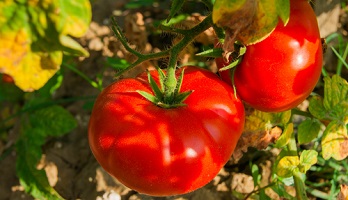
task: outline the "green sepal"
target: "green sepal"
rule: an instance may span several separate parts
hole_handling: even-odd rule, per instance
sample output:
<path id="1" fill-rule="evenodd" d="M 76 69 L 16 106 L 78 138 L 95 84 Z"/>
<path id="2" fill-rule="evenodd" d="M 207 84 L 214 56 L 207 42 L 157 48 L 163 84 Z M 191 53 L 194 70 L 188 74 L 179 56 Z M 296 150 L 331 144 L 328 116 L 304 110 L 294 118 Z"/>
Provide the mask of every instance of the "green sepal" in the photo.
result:
<path id="1" fill-rule="evenodd" d="M 153 103 L 157 105 L 160 101 L 157 97 L 147 92 L 139 90 L 136 90 L 136 92 L 137 92 L 146 99 Z"/>
<path id="2" fill-rule="evenodd" d="M 165 78 L 166 80 L 166 75 L 164 73 L 162 69 L 158 68 L 157 71 L 158 71 L 159 79 L 160 86 L 162 89 L 161 91 L 163 92 L 163 88 L 165 88 L 164 83 Z"/>
<path id="3" fill-rule="evenodd" d="M 179 94 L 182 84 L 183 80 L 184 72 L 184 70 L 182 70 L 180 75 L 177 80 L 177 84 L 174 92 L 176 98 L 177 94 Z"/>
<path id="4" fill-rule="evenodd" d="M 148 81 L 154 93 L 155 94 L 153 95 L 159 99 L 163 99 L 163 87 L 161 88 L 159 88 L 157 84 L 151 75 L 150 72 L 147 73 L 148 77 Z"/>
<path id="5" fill-rule="evenodd" d="M 167 23 L 169 22 L 172 17 L 174 17 L 183 6 L 185 2 L 185 0 L 173 0 L 172 3 L 170 11 L 170 13 L 167 19 Z"/>
<path id="6" fill-rule="evenodd" d="M 192 89 L 191 91 L 187 91 L 182 93 L 178 93 L 175 98 L 177 104 L 175 105 L 181 105 L 179 104 L 185 105 L 187 104 L 182 104 L 181 102 L 185 101 L 188 97 L 193 91 Z"/>
<path id="7" fill-rule="evenodd" d="M 240 61 L 238 58 L 237 60 L 236 60 L 232 62 L 228 65 L 224 67 L 219 69 L 219 71 L 223 71 L 231 69 L 238 65 Z"/>
<path id="8" fill-rule="evenodd" d="M 180 91 L 183 80 L 184 75 L 184 71 L 183 69 L 181 73 L 177 80 L 176 86 L 174 91 L 174 95 L 169 100 L 165 99 L 165 87 L 164 83 L 167 77 L 166 76 L 164 72 L 159 68 L 157 69 L 159 80 L 159 86 L 158 84 L 153 77 L 149 71 L 148 74 L 148 81 L 152 90 L 153 94 L 143 91 L 139 90 L 135 91 L 137 92 L 146 99 L 154 104 L 163 108 L 175 108 L 177 107 L 185 106 L 187 105 L 182 102 L 194 91 L 186 91 L 181 93 Z"/>

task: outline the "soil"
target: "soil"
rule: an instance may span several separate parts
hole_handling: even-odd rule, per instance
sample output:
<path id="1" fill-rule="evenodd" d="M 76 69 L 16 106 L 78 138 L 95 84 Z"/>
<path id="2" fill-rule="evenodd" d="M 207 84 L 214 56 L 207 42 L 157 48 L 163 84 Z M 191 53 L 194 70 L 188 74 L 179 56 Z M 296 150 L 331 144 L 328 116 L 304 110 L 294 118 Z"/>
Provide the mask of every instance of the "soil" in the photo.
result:
<path id="1" fill-rule="evenodd" d="M 237 164 L 231 160 L 213 181 L 201 189 L 182 196 L 156 198 L 140 194 L 124 186 L 105 172 L 97 162 L 90 151 L 87 139 L 87 126 L 90 114 L 90 109 L 85 109 L 85 102 L 78 101 L 64 105 L 74 115 L 78 122 L 78 127 L 70 133 L 64 136 L 56 138 L 50 138 L 43 147 L 43 157 L 38 167 L 45 169 L 50 183 L 64 199 L 93 199 L 104 200 L 168 199 L 190 199 L 194 200 L 207 199 L 219 199 L 230 200 L 237 199 L 232 190 L 246 194 L 252 192 L 254 188 L 253 180 L 250 175 L 249 160 L 251 159 L 260 166 L 262 175 L 261 186 L 265 186 L 270 182 L 271 168 L 275 156 L 280 152 L 274 151 L 258 151 L 251 149 L 241 158 Z M 76 59 L 77 68 L 94 80 L 102 74 L 104 87 L 114 81 L 115 72 L 110 68 L 105 68 L 106 58 L 116 56 L 129 60 L 133 59 L 116 39 L 110 29 L 110 16 L 115 15 L 118 22 L 124 28 L 127 38 L 140 50 L 144 52 L 157 51 L 166 47 L 165 42 L 169 45 L 173 38 L 167 35 L 149 35 L 149 30 L 154 28 L 151 25 L 154 20 L 165 19 L 168 14 L 168 2 L 160 1 L 159 6 L 138 10 L 129 10 L 125 9 L 126 0 L 93 0 L 93 19 L 90 28 L 84 37 L 78 41 L 90 51 L 90 57 Z M 323 38 L 334 32 L 340 32 L 347 37 L 348 23 L 347 8 L 340 8 L 340 0 L 316 0 L 315 5 Z M 0 161 L 0 199 L 34 199 L 25 193 L 16 176 L 15 168 L 16 152 L 12 150 L 6 158 Z M 91 86 L 82 78 L 70 70 L 64 69 L 64 80 L 62 85 L 54 95 L 56 99 L 69 97 L 98 95 L 99 91 Z M 162 62 L 154 63 L 148 62 L 123 76 L 134 76 L 145 68 L 151 67 Z M 194 47 L 186 49 L 186 55 L 182 56 L 181 62 L 188 62 L 193 58 L 189 56 Z M 327 66 L 333 68 L 336 61 L 331 53 L 325 60 Z M 16 130 L 11 130 L 9 134 L 14 142 L 16 137 Z M 274 199 L 281 199 L 275 193 L 270 191 L 266 192 Z M 200 17 L 196 15 L 188 22 L 193 23 Z M 289 187 L 289 193 L 295 194 L 293 188 Z M 198 5 L 197 10 L 191 9 L 193 13 L 200 9 Z M 209 31 L 204 36 L 209 37 Z"/>

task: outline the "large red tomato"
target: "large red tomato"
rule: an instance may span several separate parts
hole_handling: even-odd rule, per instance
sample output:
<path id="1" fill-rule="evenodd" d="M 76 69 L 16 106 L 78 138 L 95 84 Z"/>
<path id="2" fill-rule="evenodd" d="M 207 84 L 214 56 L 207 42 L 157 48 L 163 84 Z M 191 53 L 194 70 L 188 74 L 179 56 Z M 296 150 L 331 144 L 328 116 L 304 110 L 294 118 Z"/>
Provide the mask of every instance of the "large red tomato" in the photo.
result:
<path id="1" fill-rule="evenodd" d="M 253 107 L 262 111 L 275 112 L 284 111 L 295 107 L 307 98 L 316 85 L 321 73 L 323 56 L 322 53 L 322 46 L 317 23 L 316 16 L 307 0 L 290 0 L 290 18 L 288 24 L 284 27 L 281 21 L 268 38 L 254 45 L 247 46 L 247 50 L 240 65 L 236 68 L 234 76 L 234 81 L 239 97 Z"/>
<path id="2" fill-rule="evenodd" d="M 186 67 L 181 92 L 193 90 L 193 93 L 183 102 L 187 106 L 167 109 L 159 107 L 150 102 L 140 95 L 137 91 L 140 90 L 152 93 L 146 76 L 142 75 L 136 78 L 126 79 L 115 82 L 103 90 L 96 100 L 89 123 L 88 134 L 91 149 L 95 157 L 103 168 L 125 185 L 139 192 L 155 196 L 166 196 L 187 193 L 203 186 L 212 180 L 230 157 L 242 132 L 244 124 L 244 107 L 240 100 L 235 98 L 232 88 L 221 80 L 214 74 L 206 70 L 193 67 Z M 158 75 L 154 71 L 153 76 L 158 80 Z"/>

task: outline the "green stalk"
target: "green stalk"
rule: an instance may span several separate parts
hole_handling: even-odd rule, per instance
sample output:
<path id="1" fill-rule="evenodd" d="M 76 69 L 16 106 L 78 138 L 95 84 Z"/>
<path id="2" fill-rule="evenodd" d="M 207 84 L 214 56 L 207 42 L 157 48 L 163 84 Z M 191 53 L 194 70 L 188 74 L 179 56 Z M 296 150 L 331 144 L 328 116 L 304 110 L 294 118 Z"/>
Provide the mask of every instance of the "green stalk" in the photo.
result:
<path id="1" fill-rule="evenodd" d="M 170 55 L 169 62 L 167 69 L 167 73 L 166 78 L 164 84 L 165 87 L 164 92 L 164 103 L 167 103 L 171 101 L 171 99 L 173 99 L 175 94 L 175 90 L 177 86 L 177 81 L 175 73 L 176 69 L 178 53 L 173 53 Z"/>
<path id="2" fill-rule="evenodd" d="M 291 110 L 292 114 L 293 115 L 297 115 L 306 117 L 313 118 L 313 114 L 312 116 L 311 113 L 299 110 L 298 108 L 295 108 Z"/>
<path id="3" fill-rule="evenodd" d="M 307 198 L 305 187 L 306 187 L 301 177 L 302 173 L 297 169 L 293 171 L 293 174 L 294 184 L 296 191 L 296 198 L 299 200 L 308 200 L 308 196 Z M 290 156 L 298 156 L 298 152 L 295 137 L 293 133 L 288 144 L 288 148 Z"/>
<path id="4" fill-rule="evenodd" d="M 326 193 L 315 189 L 309 188 L 307 188 L 307 191 L 311 194 L 316 197 L 318 197 L 322 199 L 329 199 L 329 195 Z"/>
<path id="5" fill-rule="evenodd" d="M 176 88 L 178 87 L 177 82 L 178 84 L 177 79 L 175 74 L 179 53 L 190 43 L 194 40 L 194 38 L 206 30 L 211 27 L 212 21 L 212 16 L 208 15 L 203 21 L 196 26 L 189 30 L 185 30 L 182 32 L 184 36 L 180 42 L 178 43 L 170 50 L 169 61 L 167 69 L 167 73 L 166 78 L 164 84 L 165 88 L 164 89 L 164 103 L 169 103 L 174 99 L 175 95 Z"/>
<path id="6" fill-rule="evenodd" d="M 95 88 L 96 88 L 101 91 L 103 90 L 102 85 L 99 84 L 91 79 L 82 72 L 76 68 L 74 66 L 64 62 L 63 61 L 62 66 L 66 67 L 70 70 L 74 72 L 81 77 L 86 80 L 89 84 Z"/>

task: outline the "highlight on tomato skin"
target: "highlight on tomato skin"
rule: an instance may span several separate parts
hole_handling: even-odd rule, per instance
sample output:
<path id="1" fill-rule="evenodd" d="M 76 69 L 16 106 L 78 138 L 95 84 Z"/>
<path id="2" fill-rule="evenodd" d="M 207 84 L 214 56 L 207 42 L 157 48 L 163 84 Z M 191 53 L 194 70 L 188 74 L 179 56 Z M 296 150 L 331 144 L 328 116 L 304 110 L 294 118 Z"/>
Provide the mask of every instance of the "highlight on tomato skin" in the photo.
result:
<path id="1" fill-rule="evenodd" d="M 150 86 L 143 74 L 136 78 L 122 80 L 115 82 L 103 90 L 96 100 L 89 123 L 88 136 L 91 149 L 96 159 L 105 170 L 126 186 L 141 193 L 154 196 L 169 196 L 188 193 L 202 187 L 211 181 L 230 158 L 244 127 L 245 113 L 243 103 L 234 95 L 232 87 L 220 80 L 218 76 L 210 71 L 195 67 L 186 67 L 181 91 L 195 90 L 184 102 L 186 106 L 167 109 L 155 105 L 140 95 L 137 90 L 151 92 Z M 159 76 L 155 71 L 151 73 L 157 81 Z M 179 76 L 182 68 L 177 72 Z"/>
<path id="2" fill-rule="evenodd" d="M 247 46 L 247 49 L 242 61 L 236 68 L 234 74 L 234 82 L 237 93 L 241 99 L 251 106 L 259 110 L 269 112 L 280 112 L 294 108 L 306 99 L 314 89 L 320 77 L 323 60 L 321 39 L 315 14 L 307 0 L 290 0 L 290 18 L 288 24 L 284 27 L 281 21 L 268 38 L 256 44 Z M 226 80 L 227 75 L 221 77 L 227 82 L 231 83 L 230 79 Z M 226 74 L 231 72 L 221 72 Z"/>

